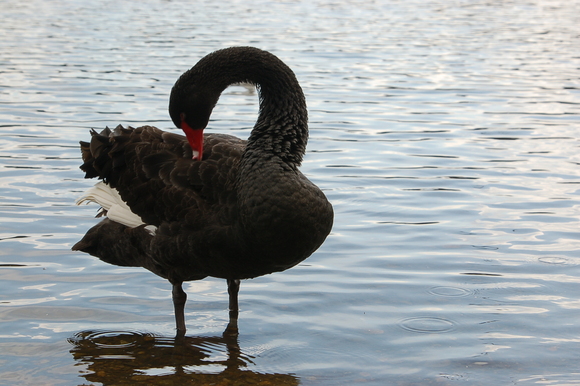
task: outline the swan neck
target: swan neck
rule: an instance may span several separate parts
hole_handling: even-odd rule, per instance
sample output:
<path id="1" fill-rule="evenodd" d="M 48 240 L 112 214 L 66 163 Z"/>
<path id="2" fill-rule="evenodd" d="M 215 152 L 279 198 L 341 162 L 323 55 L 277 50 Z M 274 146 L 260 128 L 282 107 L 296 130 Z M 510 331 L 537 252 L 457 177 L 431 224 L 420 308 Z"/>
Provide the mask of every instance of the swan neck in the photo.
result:
<path id="1" fill-rule="evenodd" d="M 299 165 L 305 152 L 308 134 L 307 117 L 307 110 L 303 92 L 292 70 L 278 58 L 271 53 L 252 47 L 233 47 L 214 52 L 201 59 L 194 67 L 180 77 L 173 88 L 170 100 L 170 114 L 176 126 L 181 127 L 180 117 L 184 117 L 190 127 L 202 129 L 206 127 L 211 113 L 221 94 L 228 86 L 238 83 L 251 83 L 257 87 L 259 95 L 259 116 L 249 138 L 246 150 L 247 156 L 278 157 L 286 163 Z"/>

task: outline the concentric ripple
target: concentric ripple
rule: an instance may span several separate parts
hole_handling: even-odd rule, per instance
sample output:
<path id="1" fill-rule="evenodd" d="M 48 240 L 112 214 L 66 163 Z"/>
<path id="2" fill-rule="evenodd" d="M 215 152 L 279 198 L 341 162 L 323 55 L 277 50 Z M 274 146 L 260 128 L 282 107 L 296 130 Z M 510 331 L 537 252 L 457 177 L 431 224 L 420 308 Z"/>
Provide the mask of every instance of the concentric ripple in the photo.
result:
<path id="1" fill-rule="evenodd" d="M 436 317 L 413 317 L 402 320 L 399 324 L 400 327 L 408 331 L 420 333 L 446 333 L 454 330 L 456 325 L 452 320 Z"/>

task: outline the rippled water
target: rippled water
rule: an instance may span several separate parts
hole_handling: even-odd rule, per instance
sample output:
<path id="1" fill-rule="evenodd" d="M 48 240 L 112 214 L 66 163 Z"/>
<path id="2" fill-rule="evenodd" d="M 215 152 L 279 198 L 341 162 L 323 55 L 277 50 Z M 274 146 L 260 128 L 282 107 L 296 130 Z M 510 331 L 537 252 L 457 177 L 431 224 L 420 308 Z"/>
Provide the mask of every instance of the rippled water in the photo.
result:
<path id="1" fill-rule="evenodd" d="M 0 384 L 37 385 L 211 384 L 232 385 L 401 385 L 580 384 L 580 143 L 578 132 L 580 125 L 580 3 L 576 1 L 292 1 L 285 2 L 141 1 L 3 1 L 0 31 Z M 310 259 L 288 271 L 241 283 L 239 337 L 223 331 L 228 324 L 226 282 L 212 278 L 186 285 L 188 337 L 176 343 L 169 283 L 143 270 L 111 266 L 69 249 L 94 222 L 95 207 L 74 207 L 74 199 L 93 182 L 83 180 L 77 143 L 94 127 L 152 124 L 164 129 L 172 128 L 166 109 L 170 88 L 178 76 L 206 53 L 230 45 L 253 45 L 274 52 L 294 69 L 306 93 L 310 109 L 311 137 L 303 171 L 324 190 L 336 209 L 335 227 L 327 242 Z M 210 130 L 247 137 L 257 113 L 257 95 L 239 86 L 228 89 L 213 114 Z"/>

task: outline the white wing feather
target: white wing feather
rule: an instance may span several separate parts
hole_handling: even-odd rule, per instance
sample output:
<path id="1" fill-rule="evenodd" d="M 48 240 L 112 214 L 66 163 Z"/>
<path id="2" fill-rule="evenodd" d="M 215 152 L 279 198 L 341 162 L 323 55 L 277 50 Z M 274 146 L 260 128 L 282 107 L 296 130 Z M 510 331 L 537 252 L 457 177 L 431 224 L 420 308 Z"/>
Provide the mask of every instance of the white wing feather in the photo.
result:
<path id="1" fill-rule="evenodd" d="M 107 211 L 107 217 L 111 220 L 130 227 L 136 227 L 145 224 L 139 216 L 132 212 L 126 203 L 122 199 L 118 191 L 101 181 L 99 182 L 93 187 L 87 190 L 84 195 L 77 199 L 76 204 L 79 205 L 86 203 L 87 204 L 93 202 L 98 204 Z"/>

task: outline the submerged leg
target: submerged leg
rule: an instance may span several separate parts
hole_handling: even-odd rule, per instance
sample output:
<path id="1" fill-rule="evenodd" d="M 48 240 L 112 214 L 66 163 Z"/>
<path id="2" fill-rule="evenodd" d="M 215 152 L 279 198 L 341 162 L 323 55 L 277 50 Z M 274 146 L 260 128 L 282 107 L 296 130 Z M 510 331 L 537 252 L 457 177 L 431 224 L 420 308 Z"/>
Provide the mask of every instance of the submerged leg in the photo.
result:
<path id="1" fill-rule="evenodd" d="M 173 284 L 172 295 L 174 306 L 174 310 L 176 322 L 177 332 L 178 335 L 184 335 L 186 331 L 185 317 L 184 313 L 185 305 L 187 298 L 187 294 L 183 291 L 182 286 L 182 281 L 177 283 Z"/>
<path id="2" fill-rule="evenodd" d="M 240 280 L 236 280 L 228 279 L 227 282 L 228 286 L 229 302 L 229 322 L 227 327 L 223 334 L 224 338 L 229 339 L 233 339 L 233 341 L 237 343 L 238 333 L 238 324 L 237 326 L 239 310 L 238 303 L 238 295 L 240 284 Z"/>
<path id="3" fill-rule="evenodd" d="M 227 282 L 228 286 L 229 302 L 229 313 L 230 319 L 234 319 L 237 320 L 239 311 L 238 302 L 238 295 L 240 284 L 240 280 L 234 279 L 228 279 Z"/>

